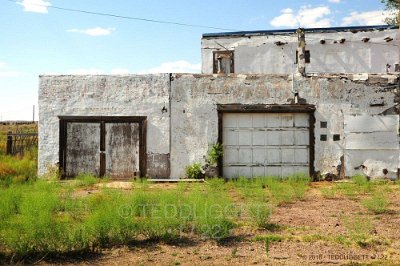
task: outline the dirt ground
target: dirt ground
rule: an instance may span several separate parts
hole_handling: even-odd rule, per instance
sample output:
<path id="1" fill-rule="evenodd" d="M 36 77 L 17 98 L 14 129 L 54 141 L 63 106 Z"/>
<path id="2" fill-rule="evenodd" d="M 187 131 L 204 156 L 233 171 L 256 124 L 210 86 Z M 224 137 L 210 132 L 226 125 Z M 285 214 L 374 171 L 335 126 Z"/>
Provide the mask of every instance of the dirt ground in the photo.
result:
<path id="1" fill-rule="evenodd" d="M 224 241 L 212 240 L 206 240 L 193 236 L 176 240 L 172 243 L 166 243 L 154 241 L 141 241 L 134 242 L 127 246 L 116 247 L 103 250 L 99 253 L 93 254 L 67 255 L 55 258 L 46 257 L 36 263 L 40 265 L 150 265 L 316 265 L 400 265 L 400 195 L 396 184 L 390 194 L 390 211 L 383 214 L 372 214 L 362 206 L 361 201 L 365 196 L 359 196 L 352 198 L 341 195 L 336 195 L 332 197 L 324 197 L 321 192 L 321 188 L 331 187 L 332 183 L 324 182 L 313 183 L 304 200 L 280 206 L 273 211 L 271 223 L 275 225 L 268 230 L 260 230 L 244 226 L 234 229 L 233 237 Z M 338 236 L 345 235 L 349 230 L 349 226 L 345 224 L 343 217 L 354 218 L 370 223 L 371 227 L 368 230 L 369 239 L 366 245 L 359 245 L 352 243 L 341 242 Z M 273 235 L 279 237 L 274 241 L 255 240 L 255 236 Z"/>

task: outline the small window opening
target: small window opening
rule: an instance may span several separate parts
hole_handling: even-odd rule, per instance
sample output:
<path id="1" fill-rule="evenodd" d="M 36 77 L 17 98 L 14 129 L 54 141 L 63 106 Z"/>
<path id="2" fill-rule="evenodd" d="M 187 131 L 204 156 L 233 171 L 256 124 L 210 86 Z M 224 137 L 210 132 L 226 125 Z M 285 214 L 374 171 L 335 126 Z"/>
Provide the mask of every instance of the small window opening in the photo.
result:
<path id="1" fill-rule="evenodd" d="M 320 141 L 327 141 L 327 135 L 326 134 L 322 134 L 321 136 L 320 134 Z"/>
<path id="2" fill-rule="evenodd" d="M 327 122 L 325 121 L 321 121 L 320 124 L 320 128 L 327 128 Z"/>
<path id="3" fill-rule="evenodd" d="M 234 52 L 232 51 L 214 51 L 213 56 L 213 73 L 220 74 L 225 74 L 234 73 Z"/>
<path id="4" fill-rule="evenodd" d="M 334 134 L 333 136 L 333 140 L 336 141 L 340 141 L 340 135 L 338 134 Z"/>

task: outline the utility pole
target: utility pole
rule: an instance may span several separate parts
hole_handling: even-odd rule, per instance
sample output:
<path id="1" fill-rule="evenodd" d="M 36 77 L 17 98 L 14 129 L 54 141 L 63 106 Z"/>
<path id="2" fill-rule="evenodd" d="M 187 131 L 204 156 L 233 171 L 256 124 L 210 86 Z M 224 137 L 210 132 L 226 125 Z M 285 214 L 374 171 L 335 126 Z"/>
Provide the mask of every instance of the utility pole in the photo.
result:
<path id="1" fill-rule="evenodd" d="M 298 74 L 299 74 L 304 77 L 305 75 L 306 77 L 306 68 L 305 51 L 306 45 L 305 36 L 305 32 L 304 28 L 300 28 L 296 31 L 298 38 L 297 57 L 297 66 Z"/>

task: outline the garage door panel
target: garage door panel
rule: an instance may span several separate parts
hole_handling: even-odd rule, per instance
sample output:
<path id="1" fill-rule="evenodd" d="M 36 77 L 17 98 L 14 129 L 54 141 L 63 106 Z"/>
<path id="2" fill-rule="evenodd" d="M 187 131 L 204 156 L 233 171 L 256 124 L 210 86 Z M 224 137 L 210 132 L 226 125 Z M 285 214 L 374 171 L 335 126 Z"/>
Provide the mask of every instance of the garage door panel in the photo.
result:
<path id="1" fill-rule="evenodd" d="M 262 177 L 266 176 L 265 171 L 265 167 L 263 166 L 259 167 L 259 166 L 251 168 L 253 169 L 253 175 L 251 176 L 256 177 Z"/>
<path id="2" fill-rule="evenodd" d="M 281 131 L 281 140 L 280 145 L 294 145 L 295 141 L 294 140 L 294 131 Z"/>
<path id="3" fill-rule="evenodd" d="M 300 149 L 295 149 L 295 160 L 298 164 L 299 163 L 307 164 L 309 160 L 309 153 L 307 148 L 298 148 Z"/>
<path id="4" fill-rule="evenodd" d="M 265 144 L 266 135 L 264 130 L 257 130 L 252 132 L 252 145 L 255 146 L 264 146 Z"/>
<path id="5" fill-rule="evenodd" d="M 280 177 L 281 175 L 281 167 L 279 166 L 269 166 L 265 168 L 265 169 L 266 176 L 273 177 L 271 176 L 276 176 Z"/>
<path id="6" fill-rule="evenodd" d="M 252 127 L 252 115 L 250 114 L 241 114 L 237 116 L 238 123 L 238 127 L 241 128 L 248 128 Z"/>
<path id="7" fill-rule="evenodd" d="M 252 177 L 252 168 L 249 166 L 239 166 L 241 167 L 237 167 L 238 171 L 238 176 L 241 177 Z"/>
<path id="8" fill-rule="evenodd" d="M 309 126 L 309 114 L 299 113 L 294 115 L 295 119 L 295 127 L 303 127 L 308 128 Z"/>
<path id="9" fill-rule="evenodd" d="M 238 141 L 238 145 L 251 145 L 252 139 L 252 132 L 248 130 L 241 130 L 237 133 L 239 134 Z"/>
<path id="10" fill-rule="evenodd" d="M 309 145 L 309 132 L 307 131 L 303 131 L 303 130 L 301 131 L 296 131 L 294 135 L 295 141 L 294 145 Z"/>
<path id="11" fill-rule="evenodd" d="M 224 164 L 234 164 L 238 162 L 239 162 L 239 149 L 235 147 L 225 147 L 224 155 L 223 158 Z"/>
<path id="12" fill-rule="evenodd" d="M 266 125 L 265 120 L 265 115 L 263 114 L 253 114 L 252 117 L 252 127 L 255 128 L 265 128 Z"/>
<path id="13" fill-rule="evenodd" d="M 260 176 L 280 176 L 289 175 L 298 172 L 308 172 L 309 168 L 309 146 L 310 142 L 309 125 L 309 114 L 258 113 L 238 114 L 231 113 L 229 114 L 224 114 L 223 127 L 224 157 L 224 177 L 245 176 L 251 177 Z M 226 122 L 226 117 L 229 117 Z"/>
<path id="14" fill-rule="evenodd" d="M 290 148 L 284 148 L 286 149 L 282 149 L 282 159 L 281 163 L 285 164 L 286 163 L 291 164 L 295 163 L 295 150 Z"/>
<path id="15" fill-rule="evenodd" d="M 283 128 L 290 127 L 294 127 L 294 119 L 293 114 L 285 114 L 281 115 L 281 127 Z"/>
<path id="16" fill-rule="evenodd" d="M 270 148 L 266 150 L 267 155 L 266 162 L 268 164 L 276 164 L 281 162 L 281 149 L 279 148 Z"/>
<path id="17" fill-rule="evenodd" d="M 265 162 L 266 154 L 265 148 L 263 147 L 261 148 L 253 148 L 252 153 L 253 151 L 253 157 L 252 155 L 253 160 L 253 164 L 262 164 L 262 166 Z"/>
<path id="18" fill-rule="evenodd" d="M 230 178 L 236 178 L 240 175 L 238 175 L 238 171 L 237 167 L 231 166 L 228 166 L 224 167 L 224 175 Z"/>
<path id="19" fill-rule="evenodd" d="M 286 167 L 282 167 L 282 176 L 286 177 L 290 175 L 292 175 L 296 173 L 297 167 L 293 166 L 284 166 Z"/>
<path id="20" fill-rule="evenodd" d="M 237 115 L 235 114 L 224 114 L 224 119 L 223 117 L 224 121 L 223 122 L 225 127 L 229 127 L 234 128 L 238 127 L 238 122 Z"/>
<path id="21" fill-rule="evenodd" d="M 229 145 L 238 145 L 238 142 L 239 132 L 234 129 L 228 128 L 224 131 L 223 136 L 224 144 L 228 146 Z"/>
<path id="22" fill-rule="evenodd" d="M 266 135 L 267 145 L 271 145 L 279 146 L 281 143 L 281 135 L 279 131 L 266 131 Z"/>
<path id="23" fill-rule="evenodd" d="M 269 114 L 271 115 L 266 115 L 266 127 L 269 128 L 280 128 L 281 126 L 281 120 L 280 115 L 276 114 Z"/>
<path id="24" fill-rule="evenodd" d="M 307 166 L 296 166 L 294 172 L 294 174 L 306 174 L 306 176 L 309 172 L 309 167 Z"/>
<path id="25" fill-rule="evenodd" d="M 238 162 L 236 163 L 245 164 L 251 164 L 252 162 L 252 149 L 250 148 L 239 148 L 239 155 Z"/>

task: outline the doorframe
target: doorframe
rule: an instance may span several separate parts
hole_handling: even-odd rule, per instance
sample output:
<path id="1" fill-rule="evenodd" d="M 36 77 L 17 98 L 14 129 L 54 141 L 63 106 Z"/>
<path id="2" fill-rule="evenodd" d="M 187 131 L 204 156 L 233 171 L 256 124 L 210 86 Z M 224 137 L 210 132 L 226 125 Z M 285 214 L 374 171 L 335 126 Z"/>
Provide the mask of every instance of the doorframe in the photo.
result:
<path id="1" fill-rule="evenodd" d="M 147 116 L 58 116 L 59 120 L 59 169 L 62 179 L 70 178 L 72 177 L 67 176 L 64 170 L 66 167 L 66 159 L 67 155 L 66 150 L 68 144 L 67 141 L 67 124 L 75 122 L 88 123 L 100 123 L 100 150 L 104 150 L 105 144 L 104 142 L 105 138 L 103 137 L 105 133 L 105 123 L 139 123 L 139 165 L 140 177 L 146 176 L 147 166 L 146 167 L 147 159 L 147 154 L 146 150 L 147 142 Z M 105 172 L 105 154 L 101 152 L 100 159 L 100 177 L 104 176 Z"/>
<path id="2" fill-rule="evenodd" d="M 315 154 L 315 135 L 314 131 L 315 127 L 315 116 L 314 114 L 316 109 L 315 105 L 307 104 L 295 104 L 281 105 L 253 104 L 217 104 L 218 120 L 218 142 L 223 144 L 223 114 L 226 113 L 305 113 L 309 114 L 309 138 L 310 142 L 309 147 L 309 175 L 316 181 L 316 175 L 314 166 Z M 221 176 L 223 176 L 223 154 L 218 161 L 218 169 Z"/>

